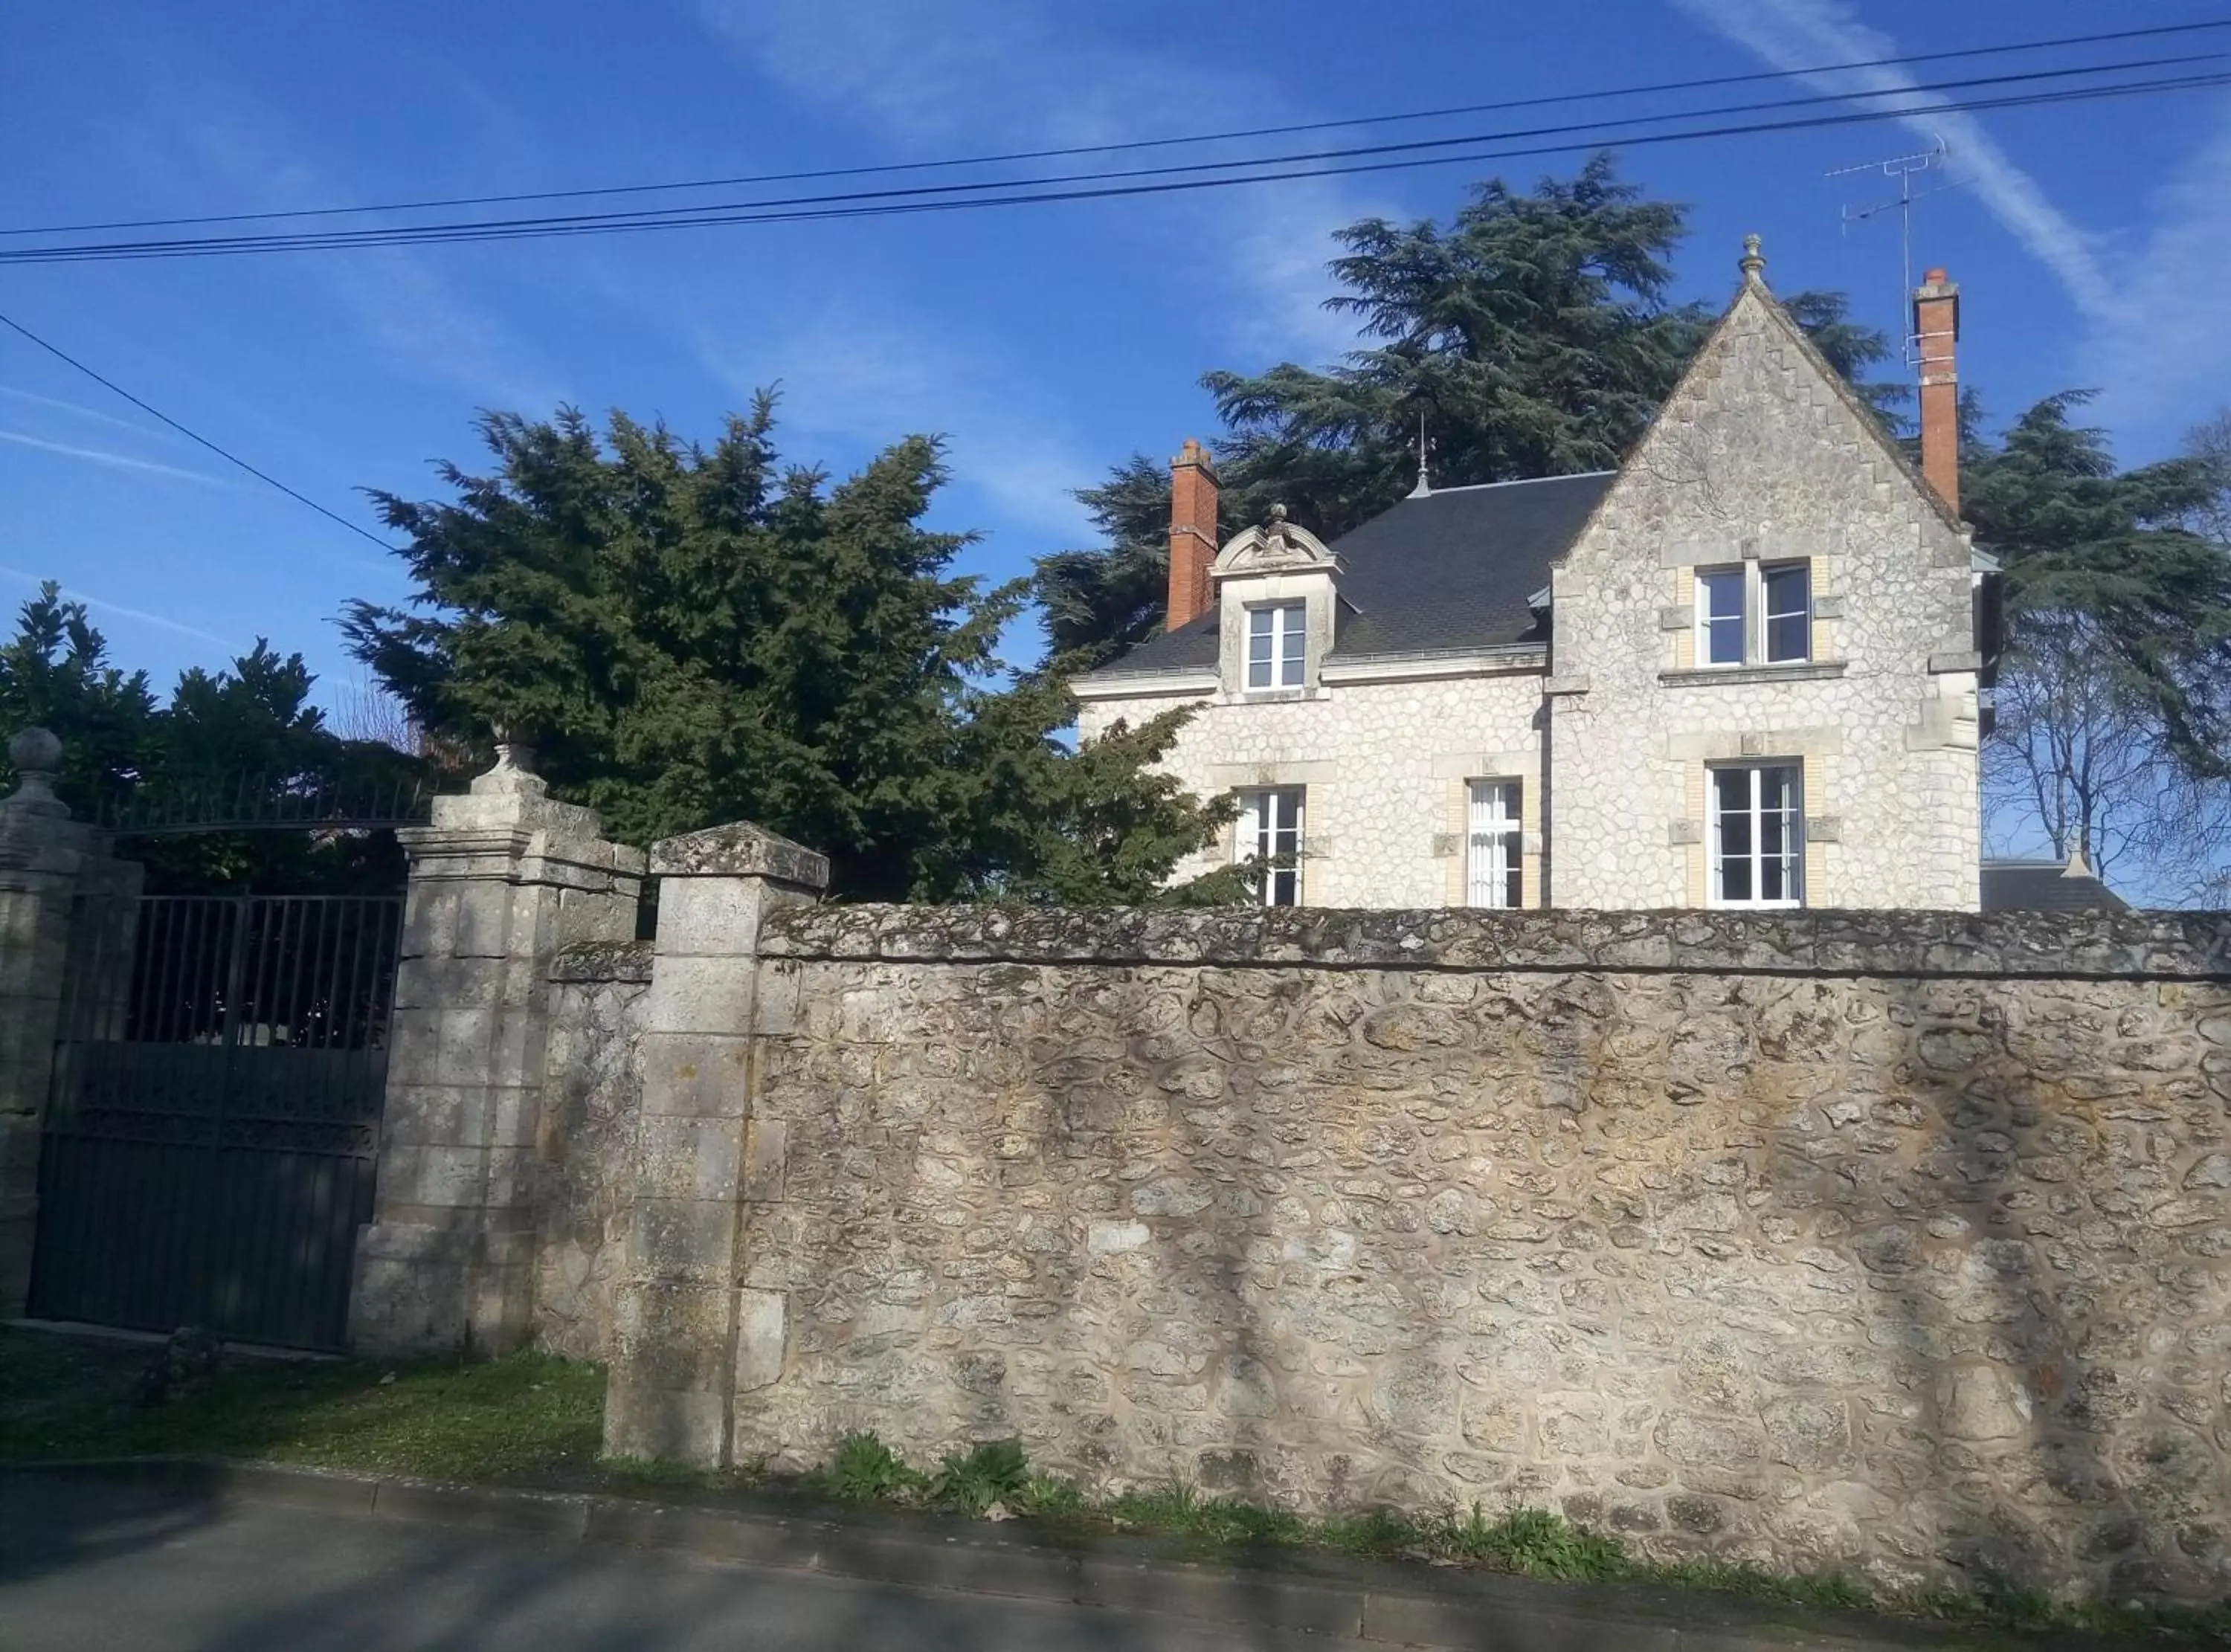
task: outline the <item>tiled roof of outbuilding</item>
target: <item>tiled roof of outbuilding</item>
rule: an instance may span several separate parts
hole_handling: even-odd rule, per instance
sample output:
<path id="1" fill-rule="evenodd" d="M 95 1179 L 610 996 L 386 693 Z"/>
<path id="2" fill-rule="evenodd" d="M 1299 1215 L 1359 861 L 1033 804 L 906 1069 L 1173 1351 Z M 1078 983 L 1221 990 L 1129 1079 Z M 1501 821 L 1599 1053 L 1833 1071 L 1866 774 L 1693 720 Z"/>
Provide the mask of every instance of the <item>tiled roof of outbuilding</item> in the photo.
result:
<path id="1" fill-rule="evenodd" d="M 2128 910 L 2128 904 L 2089 871 L 2071 874 L 2060 862 L 1986 861 L 1981 870 L 1981 907 L 1983 911 L 2013 910 L 2038 911 Z"/>
<path id="2" fill-rule="evenodd" d="M 1541 633 L 1529 599 L 1549 584 L 1551 564 L 1568 547 L 1617 474 L 1607 471 L 1540 480 L 1442 489 L 1406 499 L 1330 545 L 1343 568 L 1337 584 L 1342 600 L 1332 658 L 1455 650 L 1536 640 Z M 1185 627 L 1150 640 L 1104 668 L 1110 674 L 1213 668 L 1217 663 L 1218 618 L 1213 609 Z"/>

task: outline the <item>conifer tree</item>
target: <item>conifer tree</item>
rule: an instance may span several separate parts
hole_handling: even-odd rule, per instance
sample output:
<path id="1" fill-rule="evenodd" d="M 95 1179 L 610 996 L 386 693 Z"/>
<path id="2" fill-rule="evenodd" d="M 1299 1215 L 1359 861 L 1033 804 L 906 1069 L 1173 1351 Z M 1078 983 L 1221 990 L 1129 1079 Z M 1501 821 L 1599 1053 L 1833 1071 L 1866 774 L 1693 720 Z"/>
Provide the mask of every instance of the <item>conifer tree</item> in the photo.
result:
<path id="1" fill-rule="evenodd" d="M 145 671 L 126 671 L 111 661 L 106 640 L 91 622 L 85 604 L 63 598 L 57 583 L 48 581 L 19 609 L 16 634 L 0 648 L 0 744 L 23 728 L 40 726 L 60 737 L 63 748 L 58 793 L 74 810 L 87 816 L 128 788 L 155 758 L 158 705 Z"/>
<path id="2" fill-rule="evenodd" d="M 281 656 L 262 639 L 222 671 L 193 667 L 180 674 L 166 703 L 154 694 L 146 674 L 116 666 L 83 603 L 65 599 L 52 581 L 19 610 L 16 634 L 0 648 L 0 730 L 42 726 L 62 741 L 57 794 L 80 819 L 126 825 L 205 822 L 216 829 L 126 839 L 127 854 L 148 867 L 148 888 L 156 892 L 352 890 L 395 887 L 403 862 L 386 833 L 223 830 L 233 822 L 305 819 L 325 799 L 393 798 L 424 771 L 417 758 L 382 745 L 337 737 L 309 697 L 315 680 L 300 654 Z M 0 790 L 15 783 L 0 758 Z"/>
<path id="3" fill-rule="evenodd" d="M 573 410 L 546 423 L 492 414 L 479 427 L 495 463 L 484 475 L 443 468 L 455 499 L 425 503 L 375 494 L 389 523 L 411 537 L 404 553 L 419 590 L 411 610 L 355 603 L 345 623 L 354 649 L 433 732 L 482 743 L 498 725 L 528 736 L 556 792 L 598 808 L 614 835 L 637 844 L 716 823 L 749 819 L 830 854 L 837 891 L 863 899 L 1004 897 L 1088 902 L 1143 898 L 1214 829 L 1216 811 L 1143 771 L 1175 733 L 1167 720 L 1103 753 L 1079 758 L 1055 737 L 1075 713 L 1058 674 L 1005 681 L 995 645 L 1026 595 L 1024 581 L 986 590 L 951 567 L 968 538 L 922 525 L 946 471 L 934 440 L 902 439 L 841 481 L 779 457 L 773 396 L 764 393 L 708 448 L 615 413 L 602 436 Z"/>

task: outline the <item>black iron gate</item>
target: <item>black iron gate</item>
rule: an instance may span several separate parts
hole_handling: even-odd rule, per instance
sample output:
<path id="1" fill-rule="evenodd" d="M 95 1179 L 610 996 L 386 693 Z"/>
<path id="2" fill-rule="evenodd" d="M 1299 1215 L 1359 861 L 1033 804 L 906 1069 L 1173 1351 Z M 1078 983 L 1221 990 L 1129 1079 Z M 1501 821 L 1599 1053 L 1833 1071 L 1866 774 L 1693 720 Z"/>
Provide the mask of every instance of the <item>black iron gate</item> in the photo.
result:
<path id="1" fill-rule="evenodd" d="M 153 895 L 81 913 L 42 1152 L 30 1311 L 36 1317 L 162 1331 L 193 1323 L 238 1340 L 321 1350 L 344 1345 L 355 1231 L 370 1218 L 402 901 L 398 895 Z"/>

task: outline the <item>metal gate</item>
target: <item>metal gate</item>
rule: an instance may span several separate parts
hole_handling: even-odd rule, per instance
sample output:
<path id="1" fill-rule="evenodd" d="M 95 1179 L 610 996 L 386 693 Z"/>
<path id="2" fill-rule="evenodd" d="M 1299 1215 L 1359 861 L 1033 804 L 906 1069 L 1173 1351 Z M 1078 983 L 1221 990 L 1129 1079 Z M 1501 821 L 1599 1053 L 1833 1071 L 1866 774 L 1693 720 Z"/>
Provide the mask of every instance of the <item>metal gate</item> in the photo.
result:
<path id="1" fill-rule="evenodd" d="M 42 1149 L 30 1306 L 33 1316 L 165 1332 L 192 1323 L 236 1340 L 333 1351 L 344 1345 L 355 1233 L 370 1218 L 402 901 L 398 895 L 154 895 L 81 912 Z"/>

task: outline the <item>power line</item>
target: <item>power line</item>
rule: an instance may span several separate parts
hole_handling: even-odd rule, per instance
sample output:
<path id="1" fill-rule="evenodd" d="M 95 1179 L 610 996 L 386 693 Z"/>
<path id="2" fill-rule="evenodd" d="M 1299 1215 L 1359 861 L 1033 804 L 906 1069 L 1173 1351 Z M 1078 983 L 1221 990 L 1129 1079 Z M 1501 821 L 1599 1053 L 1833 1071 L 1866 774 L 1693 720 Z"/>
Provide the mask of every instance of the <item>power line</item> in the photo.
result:
<path id="1" fill-rule="evenodd" d="M 169 242 L 79 244 L 0 252 L 0 262 L 87 262 L 122 257 L 198 256 L 221 254 L 521 239 L 695 227 L 811 221 L 1142 196 L 1335 175 L 1383 171 L 1566 152 L 1602 145 L 1598 139 L 1422 158 L 1410 152 L 1625 126 L 1656 120 L 1695 119 L 1721 113 L 1841 102 L 1855 97 L 1905 96 L 1959 86 L 1987 86 L 2220 60 L 2213 54 L 1966 80 L 1880 91 L 1830 94 L 1675 114 L 1641 116 L 1577 126 L 1321 152 L 1314 154 L 970 184 L 558 218 L 501 220 L 281 236 L 213 237 Z M 1800 119 L 1632 135 L 1621 141 L 1636 146 L 1859 124 L 1914 115 L 2034 106 L 2231 85 L 2231 73 L 2218 73 L 1950 100 L 1911 107 L 1846 111 Z M 398 548 L 184 425 L 2 313 L 2 325 L 200 447 L 391 554 Z M 1926 55 L 1927 58 L 1956 57 L 2230 26 L 2229 22 L 2126 31 L 2047 42 Z M 1167 177 L 1165 174 L 1285 165 L 1292 162 L 1353 158 L 1401 152 L 1406 158 L 1208 177 Z M 1039 153 L 1083 153 L 1153 147 L 1203 139 L 1147 140 Z M 782 176 L 833 176 L 980 163 L 941 162 Z M 669 187 L 646 185 L 621 190 L 566 191 L 486 199 L 543 199 Z M 1368 123 L 1353 120 L 1219 135 L 1238 137 Z M 1779 77 L 1777 74 L 1669 85 L 1663 90 Z M 1588 94 L 1565 94 L 1480 108 L 1571 101 Z M 320 216 L 307 211 L 174 222 L 219 222 L 247 217 Z M 1161 181 L 1110 184 L 1115 180 L 1143 176 Z M 1068 182 L 1098 186 L 1056 190 L 1047 187 Z M 1374 116 L 1370 122 L 1427 117 Z M 999 188 L 1029 193 L 986 194 Z M 1881 62 L 1926 61 L 1919 56 Z"/>
<path id="2" fill-rule="evenodd" d="M 1180 136 L 1037 149 L 915 162 L 889 163 L 656 183 L 502 193 L 368 204 L 0 228 L 0 236 L 68 234 L 410 211 L 708 189 L 952 169 L 1221 142 L 1697 90 L 1860 70 L 2183 35 L 2231 28 L 2229 18 L 1826 64 L 1804 68 L 1763 71 L 1451 106 Z"/>
<path id="3" fill-rule="evenodd" d="M 398 547 L 352 522 L 173 418 L 3 313 L 0 313 L 0 324 L 207 450 L 387 552 L 393 553 Z"/>
<path id="4" fill-rule="evenodd" d="M 0 264 L 45 264 L 549 238 L 567 236 L 879 216 L 972 208 L 1128 197 L 1274 182 L 1566 153 L 1618 142 L 1632 147 L 1814 129 L 1923 115 L 2034 106 L 2231 85 L 2231 74 L 2219 72 L 1978 99 L 1947 100 L 1911 106 L 1842 112 L 1778 121 L 1743 123 L 1607 139 L 1604 123 L 1253 159 L 1146 169 L 708 204 L 695 208 L 378 228 L 364 230 L 100 243 L 76 243 L 0 251 Z M 1335 165 L 1292 165 L 1286 170 L 1206 177 L 1167 177 L 1167 174 L 1379 155 L 1428 146 L 1498 142 L 1508 138 L 1575 132 L 1591 133 L 1570 141 Z M 2042 79 L 2072 73 L 2103 73 L 2127 64 L 1867 93 L 1840 94 L 1653 119 L 1695 119 L 1745 109 L 1843 103 L 1853 97 L 1904 96 L 1943 87 Z M 1110 180 L 1140 176 L 1160 181 L 1110 186 Z M 2163 61 L 2214 61 L 2214 56 Z"/>
<path id="5" fill-rule="evenodd" d="M 1175 176 L 1416 152 L 1585 132 L 1600 133 L 1636 126 L 1837 104 L 1855 100 L 1889 98 L 2223 61 L 2225 53 L 2185 55 L 1945 81 L 1880 90 L 1823 93 L 1704 108 L 1368 145 L 1120 170 L 1074 172 L 1021 180 L 993 179 L 731 203 L 553 216 L 480 220 L 442 224 L 382 226 L 363 230 L 306 230 L 290 236 L 178 238 L 167 241 L 78 244 L 84 248 L 110 251 L 220 246 L 286 245 L 298 240 L 335 245 L 352 244 L 358 237 L 376 244 L 404 244 L 380 237 L 439 236 L 451 230 L 643 223 L 750 208 L 784 207 L 957 195 L 1024 185 L 1038 186 Z M 0 261 L 27 257 L 49 249 L 0 250 Z"/>

